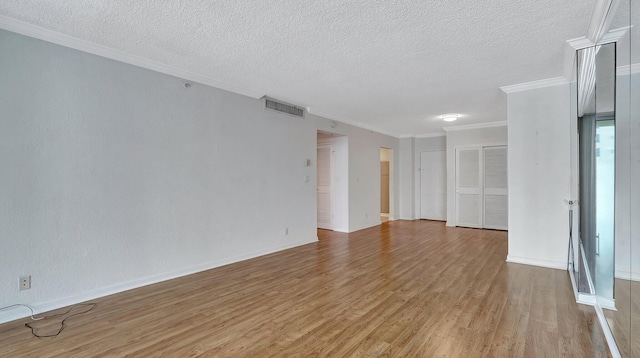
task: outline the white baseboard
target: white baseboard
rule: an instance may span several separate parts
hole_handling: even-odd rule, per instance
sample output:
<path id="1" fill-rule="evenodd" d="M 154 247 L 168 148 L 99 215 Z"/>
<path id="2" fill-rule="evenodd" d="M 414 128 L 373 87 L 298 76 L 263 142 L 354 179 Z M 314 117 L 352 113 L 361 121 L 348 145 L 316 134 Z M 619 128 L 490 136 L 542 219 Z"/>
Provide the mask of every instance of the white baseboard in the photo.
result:
<path id="1" fill-rule="evenodd" d="M 351 230 L 347 233 L 352 233 L 358 231 L 373 227 L 380 225 L 382 223 L 375 223 L 373 224 L 367 224 L 357 227 L 350 229 Z"/>
<path id="2" fill-rule="evenodd" d="M 233 257 L 193 266 L 171 272 L 154 275 L 132 281 L 117 284 L 66 297 L 45 302 L 33 303 L 25 303 L 32 307 L 36 315 L 45 312 L 96 299 L 102 297 L 176 278 L 219 267 L 288 249 L 316 242 L 319 240 L 316 236 L 311 239 L 258 252 L 249 253 Z M 0 311 L 0 324 L 27 317 L 30 315 L 30 311 L 24 307 L 16 307 L 14 308 Z"/>
<path id="3" fill-rule="evenodd" d="M 618 311 L 615 305 L 615 299 L 606 298 L 598 296 L 596 299 L 598 303 L 598 304 L 601 308 L 610 310 L 614 311 Z"/>
<path id="4" fill-rule="evenodd" d="M 610 352 L 613 358 L 622 358 L 621 354 L 617 345 L 614 338 L 608 323 L 600 305 L 596 304 L 595 303 L 594 307 L 601 327 L 605 336 L 605 338 L 609 347 Z"/>
<path id="5" fill-rule="evenodd" d="M 578 293 L 578 296 L 576 300 L 577 303 L 593 306 L 596 306 L 596 302 L 601 308 L 614 311 L 618 311 L 615 305 L 615 300 L 598 296 L 596 296 L 589 294 L 582 293 Z"/>
<path id="6" fill-rule="evenodd" d="M 545 260 L 536 259 L 521 257 L 514 256 L 512 255 L 508 255 L 506 261 L 506 262 L 513 263 L 529 265 L 555 269 L 566 270 L 567 266 L 567 262 L 561 262 Z"/>
<path id="7" fill-rule="evenodd" d="M 416 220 L 412 217 L 406 217 L 401 216 L 400 215 L 399 220 L 401 220 L 411 221 Z"/>
<path id="8" fill-rule="evenodd" d="M 636 281 L 640 281 L 640 273 L 626 271 L 624 270 L 616 270 L 615 273 L 615 278 L 627 280 Z"/>
<path id="9" fill-rule="evenodd" d="M 596 302 L 596 297 L 590 294 L 578 293 L 577 296 L 576 301 L 577 303 L 591 306 L 595 306 Z"/>

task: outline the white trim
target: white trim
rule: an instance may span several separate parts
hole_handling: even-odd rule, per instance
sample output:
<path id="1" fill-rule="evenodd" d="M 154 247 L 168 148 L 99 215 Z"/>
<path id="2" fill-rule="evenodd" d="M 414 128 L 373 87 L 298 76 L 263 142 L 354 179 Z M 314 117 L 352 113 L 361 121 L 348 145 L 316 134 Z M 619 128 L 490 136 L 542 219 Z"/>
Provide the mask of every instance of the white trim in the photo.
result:
<path id="1" fill-rule="evenodd" d="M 497 127 L 505 126 L 509 125 L 507 121 L 497 121 L 495 122 L 490 122 L 473 124 L 465 125 L 454 126 L 444 127 L 442 129 L 447 132 L 452 131 L 468 130 L 477 129 Z"/>
<path id="2" fill-rule="evenodd" d="M 329 192 L 330 203 L 329 207 L 330 211 L 329 223 L 328 227 L 316 227 L 319 229 L 334 230 L 334 215 L 337 210 L 335 209 L 335 205 L 337 201 L 334 197 L 335 191 L 334 159 L 334 152 L 332 142 L 326 143 L 318 143 L 316 150 L 323 149 L 329 149 L 329 182 L 330 182 L 329 186 L 330 194 Z M 316 194 L 317 205 L 319 206 L 319 202 Z M 317 156 L 316 157 L 316 164 L 318 163 Z M 318 171 L 316 169 L 316 176 L 318 175 Z M 316 189 L 317 187 L 317 181 L 316 183 Z"/>
<path id="3" fill-rule="evenodd" d="M 518 92 L 535 89 L 543 88 L 560 85 L 567 84 L 569 83 L 567 79 L 563 76 L 559 76 L 561 77 L 556 77 L 523 83 L 505 86 L 499 87 L 503 92 L 508 94 Z"/>
<path id="4" fill-rule="evenodd" d="M 575 299 L 578 301 L 579 295 L 578 289 L 577 288 L 575 276 L 575 272 L 572 270 L 568 270 L 570 276 L 570 280 L 572 285 L 573 290 Z"/>
<path id="5" fill-rule="evenodd" d="M 575 67 L 576 51 L 579 49 L 591 46 L 592 45 L 591 41 L 590 41 L 583 36 L 583 37 L 572 39 L 566 41 L 564 60 L 563 71 L 563 76 L 567 81 L 571 82 L 575 82 Z"/>
<path id="6" fill-rule="evenodd" d="M 619 66 L 616 69 L 616 75 L 619 76 L 626 76 L 638 73 L 640 73 L 640 63 L 635 63 L 635 64 Z"/>
<path id="7" fill-rule="evenodd" d="M 432 138 L 446 136 L 446 133 L 426 133 L 424 134 L 420 134 L 414 135 L 414 138 Z"/>
<path id="8" fill-rule="evenodd" d="M 401 216 L 397 219 L 399 220 L 412 221 L 417 220 L 417 219 L 410 217 L 403 217 Z"/>
<path id="9" fill-rule="evenodd" d="M 545 260 L 536 259 L 521 257 L 514 256 L 512 255 L 508 255 L 506 261 L 506 262 L 511 263 L 522 264 L 542 267 L 562 270 L 566 270 L 566 262 L 562 262 Z"/>
<path id="10" fill-rule="evenodd" d="M 590 40 L 588 39 L 584 36 L 578 38 L 572 39 L 566 41 L 570 49 L 574 50 L 578 50 L 589 47 L 593 46 L 595 44 Z"/>
<path id="11" fill-rule="evenodd" d="M 586 255 L 583 246 L 579 242 L 580 255 L 582 258 L 582 265 L 585 271 L 585 276 L 586 276 L 589 287 L 589 289 L 591 293 L 596 293 L 595 288 L 590 271 L 590 269 L 587 261 L 586 260 Z"/>
<path id="12" fill-rule="evenodd" d="M 610 327 L 602 310 L 600 306 L 597 303 L 594 307 L 600 324 L 604 334 L 611 354 L 613 358 L 622 358 L 621 354 L 618 348 L 612 333 Z"/>
<path id="13" fill-rule="evenodd" d="M 351 233 L 362 230 L 374 227 L 381 225 L 381 222 L 380 222 L 373 224 L 369 225 L 369 224 L 359 226 L 354 228 L 347 232 L 347 233 Z"/>
<path id="14" fill-rule="evenodd" d="M 616 42 L 622 38 L 632 26 L 627 26 L 623 27 L 611 30 L 602 36 L 600 40 L 599 39 L 598 44 L 605 44 L 613 42 Z"/>
<path id="15" fill-rule="evenodd" d="M 578 293 L 578 297 L 576 298 L 576 302 L 580 304 L 588 305 L 593 307 L 596 313 L 597 317 L 610 350 L 612 357 L 621 357 L 620 353 L 614 338 L 611 331 L 610 327 L 599 303 L 602 299 L 601 297 L 597 297 L 589 294 Z"/>
<path id="16" fill-rule="evenodd" d="M 140 279 L 132 281 L 120 283 L 75 295 L 46 302 L 34 303 L 27 303 L 34 309 L 34 313 L 38 314 L 65 307 L 75 304 L 126 291 L 168 280 L 223 266 L 296 247 L 316 242 L 318 241 L 317 235 L 307 240 L 262 251 L 245 254 L 229 258 L 198 265 L 170 272 L 153 275 Z M 22 318 L 28 317 L 30 312 L 22 312 L 22 310 L 13 309 L 0 312 L 0 324 Z"/>
<path id="17" fill-rule="evenodd" d="M 592 306 L 596 307 L 595 306 L 597 302 L 595 296 L 588 294 L 578 292 L 578 295 L 576 301 L 577 303 Z"/>
<path id="18" fill-rule="evenodd" d="M 614 311 L 618 311 L 615 305 L 615 299 L 605 298 L 607 297 L 596 296 L 596 300 L 599 306 L 602 308 Z"/>
<path id="19" fill-rule="evenodd" d="M 632 26 L 625 26 L 617 29 L 613 29 L 602 35 L 597 44 L 605 44 L 607 43 L 616 42 L 625 35 Z M 578 38 L 572 39 L 566 41 L 570 48 L 574 50 L 578 50 L 594 46 L 596 43 L 590 39 L 584 36 Z"/>
<path id="20" fill-rule="evenodd" d="M 8 17 L 0 15 L 0 29 L 6 30 L 59 45 L 132 65 L 154 71 L 221 89 L 253 98 L 258 99 L 265 95 L 259 92 L 225 83 L 215 79 L 152 60 L 94 43 L 57 32 L 38 26 L 30 24 Z"/>
<path id="21" fill-rule="evenodd" d="M 349 233 L 349 230 L 348 229 L 340 228 L 334 228 L 332 231 L 343 233 Z"/>
<path id="22" fill-rule="evenodd" d="M 593 42 L 584 36 L 579 38 L 571 39 L 566 41 L 564 65 L 563 77 L 569 81 L 574 82 L 573 70 L 575 65 L 575 57 L 576 51 L 582 49 L 594 46 L 594 42 Z M 633 26 L 629 26 L 611 30 L 607 34 L 603 35 L 598 44 L 603 44 L 612 42 L 616 42 L 626 34 L 626 32 Z"/>
<path id="23" fill-rule="evenodd" d="M 640 273 L 634 273 L 624 270 L 616 270 L 615 273 L 615 278 L 633 281 L 640 282 Z"/>
<path id="24" fill-rule="evenodd" d="M 615 16 L 616 11 L 620 2 L 619 0 L 596 0 L 595 3 L 594 8 L 589 25 L 586 38 L 593 43 L 599 43 L 601 39 L 605 36 Z"/>
<path id="25" fill-rule="evenodd" d="M 454 147 L 454 150 L 461 149 L 475 148 L 490 147 L 504 146 L 508 146 L 508 142 L 492 142 L 494 143 L 482 144 L 465 144 L 459 145 Z M 433 150 L 436 151 L 441 151 L 439 150 Z"/>
<path id="26" fill-rule="evenodd" d="M 327 119 L 334 120 L 346 124 L 361 128 L 367 130 L 375 132 L 379 134 L 390 136 L 396 138 L 400 138 L 400 134 L 396 133 L 387 132 L 374 127 L 364 123 L 347 119 L 341 118 L 341 117 L 328 112 L 319 111 L 311 107 L 306 107 L 308 113 Z"/>

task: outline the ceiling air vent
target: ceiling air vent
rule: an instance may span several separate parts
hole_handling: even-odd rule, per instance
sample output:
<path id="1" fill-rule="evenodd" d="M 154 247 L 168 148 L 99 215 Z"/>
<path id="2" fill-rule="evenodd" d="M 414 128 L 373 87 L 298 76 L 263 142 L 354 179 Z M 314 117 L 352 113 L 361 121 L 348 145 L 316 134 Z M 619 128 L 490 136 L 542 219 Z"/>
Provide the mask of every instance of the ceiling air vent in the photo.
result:
<path id="1" fill-rule="evenodd" d="M 299 117 L 304 117 L 304 109 L 283 103 L 271 99 L 265 98 L 265 108 L 285 113 Z"/>

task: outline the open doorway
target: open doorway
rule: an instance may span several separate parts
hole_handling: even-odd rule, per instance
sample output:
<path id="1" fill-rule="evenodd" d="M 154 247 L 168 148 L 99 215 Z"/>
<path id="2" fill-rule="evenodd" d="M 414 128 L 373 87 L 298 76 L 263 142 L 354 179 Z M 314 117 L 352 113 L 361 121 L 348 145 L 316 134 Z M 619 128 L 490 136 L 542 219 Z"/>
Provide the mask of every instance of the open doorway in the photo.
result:
<path id="1" fill-rule="evenodd" d="M 317 228 L 331 230 L 333 229 L 332 220 L 332 148 L 330 144 L 319 145 L 317 147 Z"/>
<path id="2" fill-rule="evenodd" d="M 348 232 L 349 227 L 348 192 L 348 137 L 333 133 L 318 131 L 317 138 L 317 227 L 321 229 L 325 229 L 343 232 Z"/>
<path id="3" fill-rule="evenodd" d="M 380 218 L 381 222 L 385 222 L 390 219 L 391 207 L 391 167 L 392 149 L 381 147 L 380 150 Z"/>

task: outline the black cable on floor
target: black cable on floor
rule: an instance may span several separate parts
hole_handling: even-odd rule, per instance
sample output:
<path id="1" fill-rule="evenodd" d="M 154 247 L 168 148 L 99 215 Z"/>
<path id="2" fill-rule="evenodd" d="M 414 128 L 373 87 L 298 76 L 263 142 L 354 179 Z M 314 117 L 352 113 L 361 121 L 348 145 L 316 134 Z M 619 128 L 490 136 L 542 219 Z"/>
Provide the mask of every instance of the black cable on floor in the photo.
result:
<path id="1" fill-rule="evenodd" d="M 65 323 L 69 318 L 87 313 L 92 310 L 97 306 L 97 303 L 84 303 L 78 304 L 72 306 L 65 312 L 57 314 L 42 317 L 41 319 L 46 319 L 63 316 L 67 314 L 77 307 L 84 306 L 88 306 L 91 307 L 83 311 L 72 314 L 64 318 L 61 322 L 59 330 L 56 333 L 48 335 L 40 335 L 36 333 L 33 327 L 29 323 L 25 323 L 25 327 L 30 328 L 33 335 L 38 338 L 50 338 L 58 336 L 62 332 L 65 327 Z"/>

